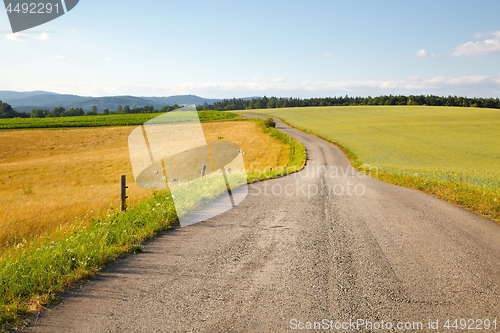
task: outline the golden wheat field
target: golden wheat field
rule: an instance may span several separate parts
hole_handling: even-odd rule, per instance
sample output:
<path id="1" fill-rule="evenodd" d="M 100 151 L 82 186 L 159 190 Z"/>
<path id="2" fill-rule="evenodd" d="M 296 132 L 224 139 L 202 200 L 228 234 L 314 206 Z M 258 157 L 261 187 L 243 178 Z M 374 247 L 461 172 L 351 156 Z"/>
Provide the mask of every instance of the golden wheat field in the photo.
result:
<path id="1" fill-rule="evenodd" d="M 8 130 L 0 131 L 0 140 L 2 148 L 0 152 L 0 246 L 4 247 L 19 244 L 37 236 L 42 236 L 58 228 L 76 223 L 87 223 L 93 217 L 98 217 L 107 213 L 110 209 L 116 211 L 120 206 L 120 175 L 125 174 L 128 180 L 128 204 L 131 205 L 150 195 L 150 191 L 135 186 L 128 154 L 128 136 L 136 127 L 113 127 L 29 130 Z M 261 131 L 257 123 L 246 121 L 207 123 L 202 124 L 208 142 L 229 141 L 238 144 L 245 153 L 244 158 L 247 169 L 283 166 L 288 163 L 289 151 L 287 147 Z"/>

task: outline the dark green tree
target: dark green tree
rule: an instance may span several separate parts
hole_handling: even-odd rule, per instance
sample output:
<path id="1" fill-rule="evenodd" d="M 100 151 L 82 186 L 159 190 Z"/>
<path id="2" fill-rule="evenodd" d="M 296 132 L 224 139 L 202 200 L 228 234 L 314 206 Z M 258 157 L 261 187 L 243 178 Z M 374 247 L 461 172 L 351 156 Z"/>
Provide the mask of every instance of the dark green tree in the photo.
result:
<path id="1" fill-rule="evenodd" d="M 37 109 L 33 109 L 31 112 L 30 117 L 33 118 L 45 118 L 47 116 L 48 112 L 48 110 Z"/>
<path id="2" fill-rule="evenodd" d="M 61 107 L 56 107 L 58 108 L 55 108 L 51 111 L 48 113 L 48 117 L 59 117 L 61 116 L 64 111 L 65 113 L 65 108 Z"/>
<path id="3" fill-rule="evenodd" d="M 17 116 L 18 114 L 10 105 L 1 101 L 0 102 L 0 118 L 13 118 Z"/>
<path id="4" fill-rule="evenodd" d="M 93 107 L 92 105 L 91 111 L 87 114 L 90 115 L 97 115 L 98 108 L 96 108 L 98 107 L 94 105 Z"/>

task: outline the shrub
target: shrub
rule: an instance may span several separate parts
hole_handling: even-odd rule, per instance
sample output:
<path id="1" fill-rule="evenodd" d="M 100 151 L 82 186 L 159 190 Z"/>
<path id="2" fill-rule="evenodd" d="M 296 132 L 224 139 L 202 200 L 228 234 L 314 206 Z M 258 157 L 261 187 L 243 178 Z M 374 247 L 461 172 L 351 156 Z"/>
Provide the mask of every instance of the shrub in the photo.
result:
<path id="1" fill-rule="evenodd" d="M 275 128 L 276 126 L 276 124 L 272 118 L 268 118 L 268 119 L 264 121 L 264 125 L 268 128 Z"/>

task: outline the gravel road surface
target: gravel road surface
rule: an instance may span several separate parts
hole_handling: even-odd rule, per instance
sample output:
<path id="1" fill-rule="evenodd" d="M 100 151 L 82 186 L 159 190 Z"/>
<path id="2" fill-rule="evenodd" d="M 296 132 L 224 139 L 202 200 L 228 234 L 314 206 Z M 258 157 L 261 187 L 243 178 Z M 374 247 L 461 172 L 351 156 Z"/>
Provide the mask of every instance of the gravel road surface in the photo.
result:
<path id="1" fill-rule="evenodd" d="M 472 319 L 476 327 L 481 319 L 497 320 L 497 331 L 500 331 L 500 225 L 470 212 L 418 191 L 391 185 L 357 174 L 338 148 L 318 138 L 288 127 L 278 120 L 278 128 L 303 142 L 308 152 L 307 166 L 300 172 L 283 178 L 250 185 L 248 198 L 234 209 L 202 223 L 169 231 L 146 245 L 143 253 L 132 255 L 109 266 L 94 279 L 70 294 L 65 295 L 62 303 L 43 312 L 24 332 L 289 332 L 320 321 L 324 328 L 344 323 L 344 328 L 334 332 L 396 331 L 396 324 L 417 329 L 402 331 L 429 332 L 428 323 L 439 320 L 439 332 L 449 332 L 443 326 L 447 319 Z"/>

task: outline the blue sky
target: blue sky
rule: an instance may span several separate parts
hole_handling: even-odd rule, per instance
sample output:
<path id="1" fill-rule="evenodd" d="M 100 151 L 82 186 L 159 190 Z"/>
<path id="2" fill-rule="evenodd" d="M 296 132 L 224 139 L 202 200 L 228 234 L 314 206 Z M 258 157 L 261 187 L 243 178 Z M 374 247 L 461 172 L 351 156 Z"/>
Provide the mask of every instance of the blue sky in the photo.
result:
<path id="1" fill-rule="evenodd" d="M 272 95 L 278 96 L 311 97 L 348 95 L 359 96 L 386 94 L 425 94 L 500 97 L 500 0 L 449 1 L 404 0 L 338 1 L 259 1 L 204 1 L 190 0 L 174 1 L 80 0 L 78 6 L 59 19 L 17 34 L 11 34 L 6 11 L 0 11 L 0 89 L 21 91 L 42 90 L 92 96 L 120 95 L 161 96 L 192 94 L 214 98 Z"/>

